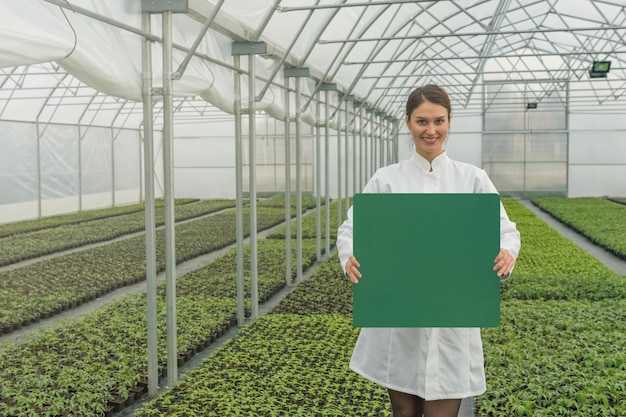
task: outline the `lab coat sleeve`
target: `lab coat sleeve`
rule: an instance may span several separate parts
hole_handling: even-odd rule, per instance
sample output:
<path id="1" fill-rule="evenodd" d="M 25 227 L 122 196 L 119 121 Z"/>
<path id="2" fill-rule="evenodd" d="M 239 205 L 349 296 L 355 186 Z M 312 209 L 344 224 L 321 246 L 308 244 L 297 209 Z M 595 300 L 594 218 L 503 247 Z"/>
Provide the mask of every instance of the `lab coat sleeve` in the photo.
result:
<path id="1" fill-rule="evenodd" d="M 351 206 L 347 213 L 347 219 L 340 225 L 338 229 L 336 247 L 337 245 L 339 259 L 341 263 L 342 269 L 345 273 L 345 269 L 348 259 L 353 252 L 353 207 Z"/>
<path id="2" fill-rule="evenodd" d="M 338 228 L 336 244 L 338 252 L 338 256 L 341 263 L 342 269 L 345 274 L 345 269 L 348 259 L 353 253 L 353 205 L 348 210 L 346 219 Z M 378 172 L 373 175 L 364 188 L 362 192 L 365 193 L 374 193 L 379 192 L 379 185 Z"/>
<path id="3" fill-rule="evenodd" d="M 515 259 L 518 257 L 521 246 L 521 237 L 519 232 L 516 228 L 516 224 L 510 220 L 502 202 L 500 202 L 500 247 L 508 250 Z M 484 174 L 480 179 L 477 192 L 490 193 L 495 193 L 499 194 L 495 186 L 485 172 L 483 170 Z M 508 275 L 501 277 L 501 282 L 509 278 L 512 272 L 512 270 Z"/>

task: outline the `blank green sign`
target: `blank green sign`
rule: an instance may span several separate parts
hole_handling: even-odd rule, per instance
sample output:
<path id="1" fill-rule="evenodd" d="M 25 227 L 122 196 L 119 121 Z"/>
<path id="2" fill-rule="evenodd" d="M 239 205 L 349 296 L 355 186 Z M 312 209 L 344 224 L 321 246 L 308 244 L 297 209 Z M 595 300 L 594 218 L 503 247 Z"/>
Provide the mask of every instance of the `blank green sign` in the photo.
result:
<path id="1" fill-rule="evenodd" d="M 493 268 L 500 244 L 499 227 L 500 200 L 498 194 L 356 194 L 353 200 L 354 254 L 361 266 L 362 279 L 353 288 L 353 317 L 355 327 L 498 327 L 500 320 L 500 280 Z"/>

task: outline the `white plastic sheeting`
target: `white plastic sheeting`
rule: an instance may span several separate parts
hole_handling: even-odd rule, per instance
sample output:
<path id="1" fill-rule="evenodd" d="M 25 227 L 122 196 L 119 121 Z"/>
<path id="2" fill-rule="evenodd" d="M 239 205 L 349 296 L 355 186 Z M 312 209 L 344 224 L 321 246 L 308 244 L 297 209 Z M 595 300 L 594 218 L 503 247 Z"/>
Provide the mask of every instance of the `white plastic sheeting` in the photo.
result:
<path id="1" fill-rule="evenodd" d="M 515 0 L 461 1 L 377 1 L 227 0 L 222 4 L 217 0 L 189 0 L 189 13 L 173 15 L 174 69 L 178 67 L 196 39 L 201 38 L 195 55 L 174 85 L 174 96 L 199 98 L 228 113 L 233 113 L 233 59 L 231 55 L 233 41 L 263 41 L 267 46 L 267 56 L 256 58 L 258 108 L 279 119 L 284 116 L 283 67 L 302 66 L 310 69 L 312 75 L 301 83 L 303 96 L 309 97 L 320 81 L 337 83 L 339 92 L 349 94 L 395 118 L 402 118 L 401 100 L 414 85 L 432 82 L 447 86 L 457 109 L 477 108 L 481 83 L 488 80 L 536 81 L 562 79 L 579 82 L 584 100 L 594 98 L 598 103 L 614 101 L 624 93 L 626 47 L 622 41 L 626 27 L 626 5 L 619 1 L 560 0 L 546 1 Z M 121 0 L 23 0 L 0 3 L 0 68 L 55 62 L 74 77 L 99 92 L 124 99 L 141 101 L 141 42 L 144 35 L 153 41 L 153 85 L 161 85 L 160 14 L 152 15 L 151 34 L 141 28 L 141 2 Z M 613 66 L 608 79 L 586 83 L 591 62 L 598 59 L 611 59 Z M 305 108 L 304 121 L 315 124 L 314 105 Z M 540 85 L 535 95 L 538 101 L 550 94 L 550 87 Z M 247 79 L 242 78 L 242 103 L 247 103 Z M 213 23 L 205 35 L 201 30 L 205 21 L 214 16 Z M 247 59 L 243 57 L 242 70 L 247 73 Z M 338 96 L 333 93 L 331 99 L 335 104 Z"/>
<path id="2" fill-rule="evenodd" d="M 184 123 L 198 123 L 203 132 L 175 139 L 186 154 L 192 153 L 187 137 L 226 139 L 233 131 L 214 132 L 215 111 L 233 114 L 234 92 L 233 41 L 263 41 L 267 46 L 267 54 L 255 57 L 257 109 L 267 117 L 284 120 L 284 85 L 294 89 L 294 80 L 286 81 L 282 71 L 287 67 L 307 67 L 312 76 L 301 79 L 304 121 L 314 127 L 331 115 L 330 130 L 346 125 L 343 112 L 336 109 L 344 93 L 396 120 L 402 120 L 404 101 L 411 88 L 432 81 L 447 88 L 453 101 L 453 124 L 448 148 L 455 158 L 482 165 L 488 157 L 490 141 L 524 134 L 529 142 L 544 137 L 540 125 L 506 124 L 525 113 L 526 102 L 536 102 L 542 114 L 556 96 L 562 103 L 560 133 L 567 136 L 567 162 L 563 162 L 563 153 L 553 152 L 557 161 L 541 161 L 550 172 L 549 163 L 567 163 L 567 172 L 557 174 L 566 180 L 568 196 L 589 193 L 625 195 L 626 162 L 620 154 L 625 128 L 620 122 L 626 109 L 626 44 L 626 4 L 620 0 L 456 0 L 434 1 L 296 0 L 189 0 L 189 13 L 173 15 L 173 67 L 176 71 L 196 40 L 199 46 L 179 79 L 174 80 L 176 133 Z M 5 130 L 0 148 L 3 176 L 16 175 L 6 190 L 15 190 L 12 198 L 5 193 L 4 200 L 20 201 L 36 192 L 62 201 L 70 190 L 89 190 L 91 197 L 107 189 L 102 201 L 114 200 L 121 180 L 116 174 L 127 154 L 117 155 L 119 128 L 140 129 L 142 124 L 141 45 L 144 38 L 152 40 L 152 86 L 162 86 L 161 15 L 153 14 L 149 33 L 142 28 L 141 0 L 25 0 L 0 2 L 0 120 L 38 123 L 21 129 L 23 140 L 8 137 L 17 127 Z M 338 93 L 329 93 L 329 115 L 317 112 L 317 95 L 310 101 L 320 82 L 337 83 Z M 61 124 L 78 126 L 64 143 L 69 149 L 51 154 L 50 133 L 63 131 Z M 96 183 L 77 161 L 95 159 L 111 154 L 110 160 L 99 169 L 103 177 Z M 588 71 L 592 60 L 611 59 L 611 71 L 605 79 L 589 79 Z M 211 177 L 210 159 L 232 161 L 232 150 L 211 149 L 213 154 L 202 162 L 203 179 Z M 179 182 L 197 173 L 198 164 L 176 158 Z M 242 104 L 248 106 L 248 58 L 241 56 Z M 79 136 L 97 126 L 109 127 L 108 141 Z M 511 94 L 486 95 L 486 85 L 496 83 L 513 90 Z M 618 152 L 591 152 L 589 142 L 615 146 Z M 335 138 L 345 132 L 331 132 L 331 161 L 337 159 Z M 598 185 L 592 181 L 604 168 L 614 173 Z M 75 178 L 61 183 L 55 179 L 62 171 L 75 173 Z M 162 105 L 157 96 L 155 106 L 156 126 L 159 130 Z M 86 195 L 73 197 L 72 207 L 89 204 Z M 370 138 L 374 126 L 368 122 L 360 135 Z M 229 186 L 210 187 L 223 197 Z M 225 169 L 223 178 L 233 178 L 233 164 Z M 207 19 L 214 18 L 206 34 L 201 31 Z M 362 127 L 350 116 L 349 129 Z M 43 177 L 40 185 L 33 183 L 35 172 Z M 100 154 L 90 154 L 91 146 L 100 146 Z M 290 115 L 296 115 L 295 100 L 291 100 Z M 541 172 L 534 172 L 533 181 L 540 183 Z M 495 123 L 504 123 L 501 130 L 492 131 Z M 547 124 L 552 119 L 545 114 L 540 123 Z M 350 150 L 349 157 L 360 158 L 360 153 Z M 400 150 L 408 149 L 403 139 Z M 399 122 L 401 135 L 407 133 Z M 47 160 L 55 154 L 56 162 Z"/>
<path id="3" fill-rule="evenodd" d="M 0 67 L 12 67 L 54 61 L 75 78 L 99 92 L 124 99 L 142 101 L 141 33 L 159 40 L 161 27 L 160 15 L 156 14 L 152 17 L 153 34 L 143 32 L 141 26 L 141 1 L 114 1 L 82 0 L 70 2 L 74 8 L 85 9 L 98 15 L 103 21 L 72 10 L 39 0 L 26 0 L 18 2 L 3 2 L 0 6 L 0 39 L 4 39 L 0 47 Z M 233 40 L 209 28 L 209 35 L 203 37 L 197 50 L 198 54 L 208 57 L 213 61 L 227 63 L 228 67 L 195 57 L 191 59 L 181 78 L 175 81 L 173 92 L 176 97 L 198 96 L 217 107 L 229 113 L 233 113 L 234 92 L 231 49 Z M 201 31 L 202 25 L 185 14 L 173 14 L 174 68 L 183 61 L 189 48 Z M 283 89 L 271 86 L 256 107 L 280 119 L 284 116 Z M 152 48 L 153 66 L 153 87 L 162 86 L 162 55 L 160 45 L 155 41 L 157 47 Z M 259 80 L 267 80 L 272 73 L 274 61 L 257 57 L 256 73 Z M 247 101 L 247 79 L 242 76 L 242 103 Z M 283 86 L 285 82 L 281 71 L 275 75 L 273 82 Z M 314 84 L 313 80 L 303 83 L 303 93 L 310 92 Z M 242 59 L 242 70 L 247 72 L 247 59 Z M 262 82 L 257 82 L 257 94 L 264 86 Z M 113 26 L 111 22 L 115 22 L 124 28 Z"/>
<path id="4" fill-rule="evenodd" d="M 98 208 L 141 201 L 141 180 L 137 166 L 141 166 L 141 146 L 138 132 L 131 130 L 114 131 L 104 128 L 63 125 L 50 125 L 38 126 L 32 123 L 0 122 L 0 141 L 4 152 L 0 156 L 0 220 L 11 221 L 46 216 L 84 209 Z M 40 131 L 38 136 L 35 131 L 39 126 Z"/>

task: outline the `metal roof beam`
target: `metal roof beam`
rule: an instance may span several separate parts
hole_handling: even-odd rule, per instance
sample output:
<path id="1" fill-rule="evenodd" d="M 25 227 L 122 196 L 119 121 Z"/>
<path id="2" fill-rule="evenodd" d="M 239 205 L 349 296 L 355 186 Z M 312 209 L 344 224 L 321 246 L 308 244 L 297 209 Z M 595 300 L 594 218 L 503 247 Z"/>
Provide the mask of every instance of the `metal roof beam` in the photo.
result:
<path id="1" fill-rule="evenodd" d="M 347 94 L 351 93 L 355 87 L 359 79 L 363 74 L 366 70 L 368 65 L 366 64 L 361 68 L 346 91 L 346 95 Z M 370 53 L 369 56 L 370 57 L 376 56 L 389 42 L 383 42 L 381 46 L 380 42 Z M 383 7 L 376 16 L 375 20 L 379 18 L 389 7 Z M 390 27 L 393 20 L 394 19 L 390 19 L 385 29 L 385 33 Z M 408 19 L 406 23 L 396 30 L 395 34 L 410 21 Z M 362 99 L 367 100 L 372 90 Z M 339 108 L 339 105 L 337 109 L 333 114 L 332 117 L 334 117 L 334 115 Z M 396 16 L 399 10 L 400 9 L 396 10 Z M 339 104 L 341 104 L 341 100 L 340 98 Z M 376 106 L 377 102 L 373 104 Z"/>
<path id="2" fill-rule="evenodd" d="M 489 58 L 488 57 L 492 52 L 496 43 L 497 35 L 489 35 L 480 52 L 480 62 L 477 69 L 477 73 L 470 87 L 467 95 L 465 104 L 467 105 L 471 95 L 473 92 L 481 72 L 482 72 L 486 63 Z M 489 31 L 499 30 L 512 0 L 501 0 L 498 4 L 496 11 L 488 27 Z"/>
<path id="3" fill-rule="evenodd" d="M 319 5 L 311 6 L 289 7 L 279 7 L 276 9 L 280 12 L 287 12 L 308 10 L 329 9 L 335 9 L 347 7 L 366 7 L 373 6 L 390 5 L 402 3 L 414 3 L 425 2 L 429 3 L 433 0 L 388 0 L 384 1 L 378 1 L 358 2 L 343 4 L 335 4 Z"/>
<path id="4" fill-rule="evenodd" d="M 402 38 L 392 37 L 379 37 L 371 38 L 349 39 L 330 39 L 326 40 L 322 39 L 318 40 L 319 44 L 345 43 L 352 42 L 385 41 L 412 39 L 444 38 L 451 37 L 470 37 L 496 35 L 513 35 L 526 34 L 545 33 L 566 32 L 573 33 L 589 31 L 603 31 L 625 30 L 626 26 L 620 25 L 611 25 L 607 26 L 572 28 L 554 28 L 517 30 L 497 31 L 470 32 L 464 33 L 454 33 L 432 34 L 406 36 Z"/>
<path id="5" fill-rule="evenodd" d="M 502 55 L 497 54 L 481 56 L 480 55 L 464 57 L 457 56 L 449 57 L 436 57 L 407 59 L 387 60 L 375 61 L 348 61 L 344 62 L 344 65 L 354 65 L 377 64 L 389 63 L 410 62 L 423 62 L 438 61 L 461 60 L 479 60 L 483 58 L 507 58 L 530 57 L 550 57 L 567 56 L 590 55 L 603 55 L 624 54 L 626 51 L 617 51 L 590 51 L 570 52 L 556 53 L 534 54 L 524 54 Z"/>
<path id="6" fill-rule="evenodd" d="M 182 76 L 188 65 L 192 57 L 196 51 L 200 43 L 205 36 L 208 31 L 221 7 L 225 0 L 219 0 L 215 8 L 212 13 L 207 19 L 203 26 L 199 32 L 194 42 L 176 71 L 172 75 L 174 80 L 179 80 Z M 184 6 L 187 8 L 187 5 Z"/>
<path id="7" fill-rule="evenodd" d="M 274 68 L 268 80 L 256 98 L 256 101 L 261 101 L 264 96 L 272 83 L 274 82 L 275 77 L 284 65 L 291 51 L 300 37 L 307 25 L 313 14 L 313 11 L 311 10 L 303 21 L 300 27 L 293 37 L 290 43 L 280 59 L 278 64 L 274 66 Z M 263 25 L 267 25 L 270 18 L 273 13 L 270 13 L 266 18 Z M 276 0 L 275 7 L 277 7 L 280 0 Z M 258 36 L 260 36 L 262 32 L 258 32 Z M 321 0 L 316 0 L 317 4 Z M 302 68 L 302 65 L 297 66 Z"/>
<path id="8" fill-rule="evenodd" d="M 328 65 L 321 79 L 323 81 L 332 80 L 338 71 L 339 65 L 332 75 L 329 75 L 336 62 L 346 46 L 347 45 L 342 45 L 342 46 L 333 59 Z M 320 26 L 317 36 L 318 38 L 322 34 L 334 19 L 339 11 L 338 7 L 330 13 L 324 24 Z M 305 103 L 302 109 L 307 109 L 318 90 L 318 85 L 317 85 L 309 98 Z M 309 49 L 305 54 L 302 60 L 304 62 L 310 56 L 317 42 L 312 42 L 309 47 Z M 355 30 L 364 13 L 364 11 L 360 14 L 360 18 L 355 21 L 349 33 L 350 37 Z M 355 42 L 349 46 L 345 52 L 344 57 L 347 56 L 356 45 Z M 342 0 L 342 4 L 346 2 L 346 0 Z"/>
<path id="9" fill-rule="evenodd" d="M 588 72 L 588 69 L 578 69 L 565 68 L 553 70 L 549 69 L 531 70 L 515 70 L 516 73 L 535 73 L 556 72 L 560 73 L 581 72 Z M 393 78 L 391 79 L 400 78 L 406 79 L 415 78 L 419 78 L 423 75 L 415 74 L 404 75 L 406 76 L 391 75 L 369 76 L 362 76 L 361 79 L 386 79 Z M 506 71 L 493 71 L 481 72 L 479 74 L 487 75 L 510 74 L 511 71 Z M 478 74 L 479 72 L 471 72 L 465 71 L 463 72 L 446 72 L 446 75 L 467 75 Z M 626 70 L 626 67 L 612 67 L 611 70 Z M 385 86 L 386 87 L 375 87 L 372 89 L 377 90 L 389 88 Z M 535 81 L 535 78 L 530 80 L 520 80 L 521 82 L 528 81 Z M 390 88 L 406 88 L 401 86 L 394 86 Z M 484 80 L 487 81 L 495 81 L 493 80 Z"/>

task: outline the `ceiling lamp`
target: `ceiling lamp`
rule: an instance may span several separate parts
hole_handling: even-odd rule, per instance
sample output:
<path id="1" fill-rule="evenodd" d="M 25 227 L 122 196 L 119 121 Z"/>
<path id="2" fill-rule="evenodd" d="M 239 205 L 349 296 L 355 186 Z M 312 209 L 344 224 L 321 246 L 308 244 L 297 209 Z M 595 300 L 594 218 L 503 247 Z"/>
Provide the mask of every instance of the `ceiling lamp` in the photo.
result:
<path id="1" fill-rule="evenodd" d="M 611 61 L 594 61 L 592 66 L 589 72 L 590 78 L 606 78 L 611 66 Z"/>

